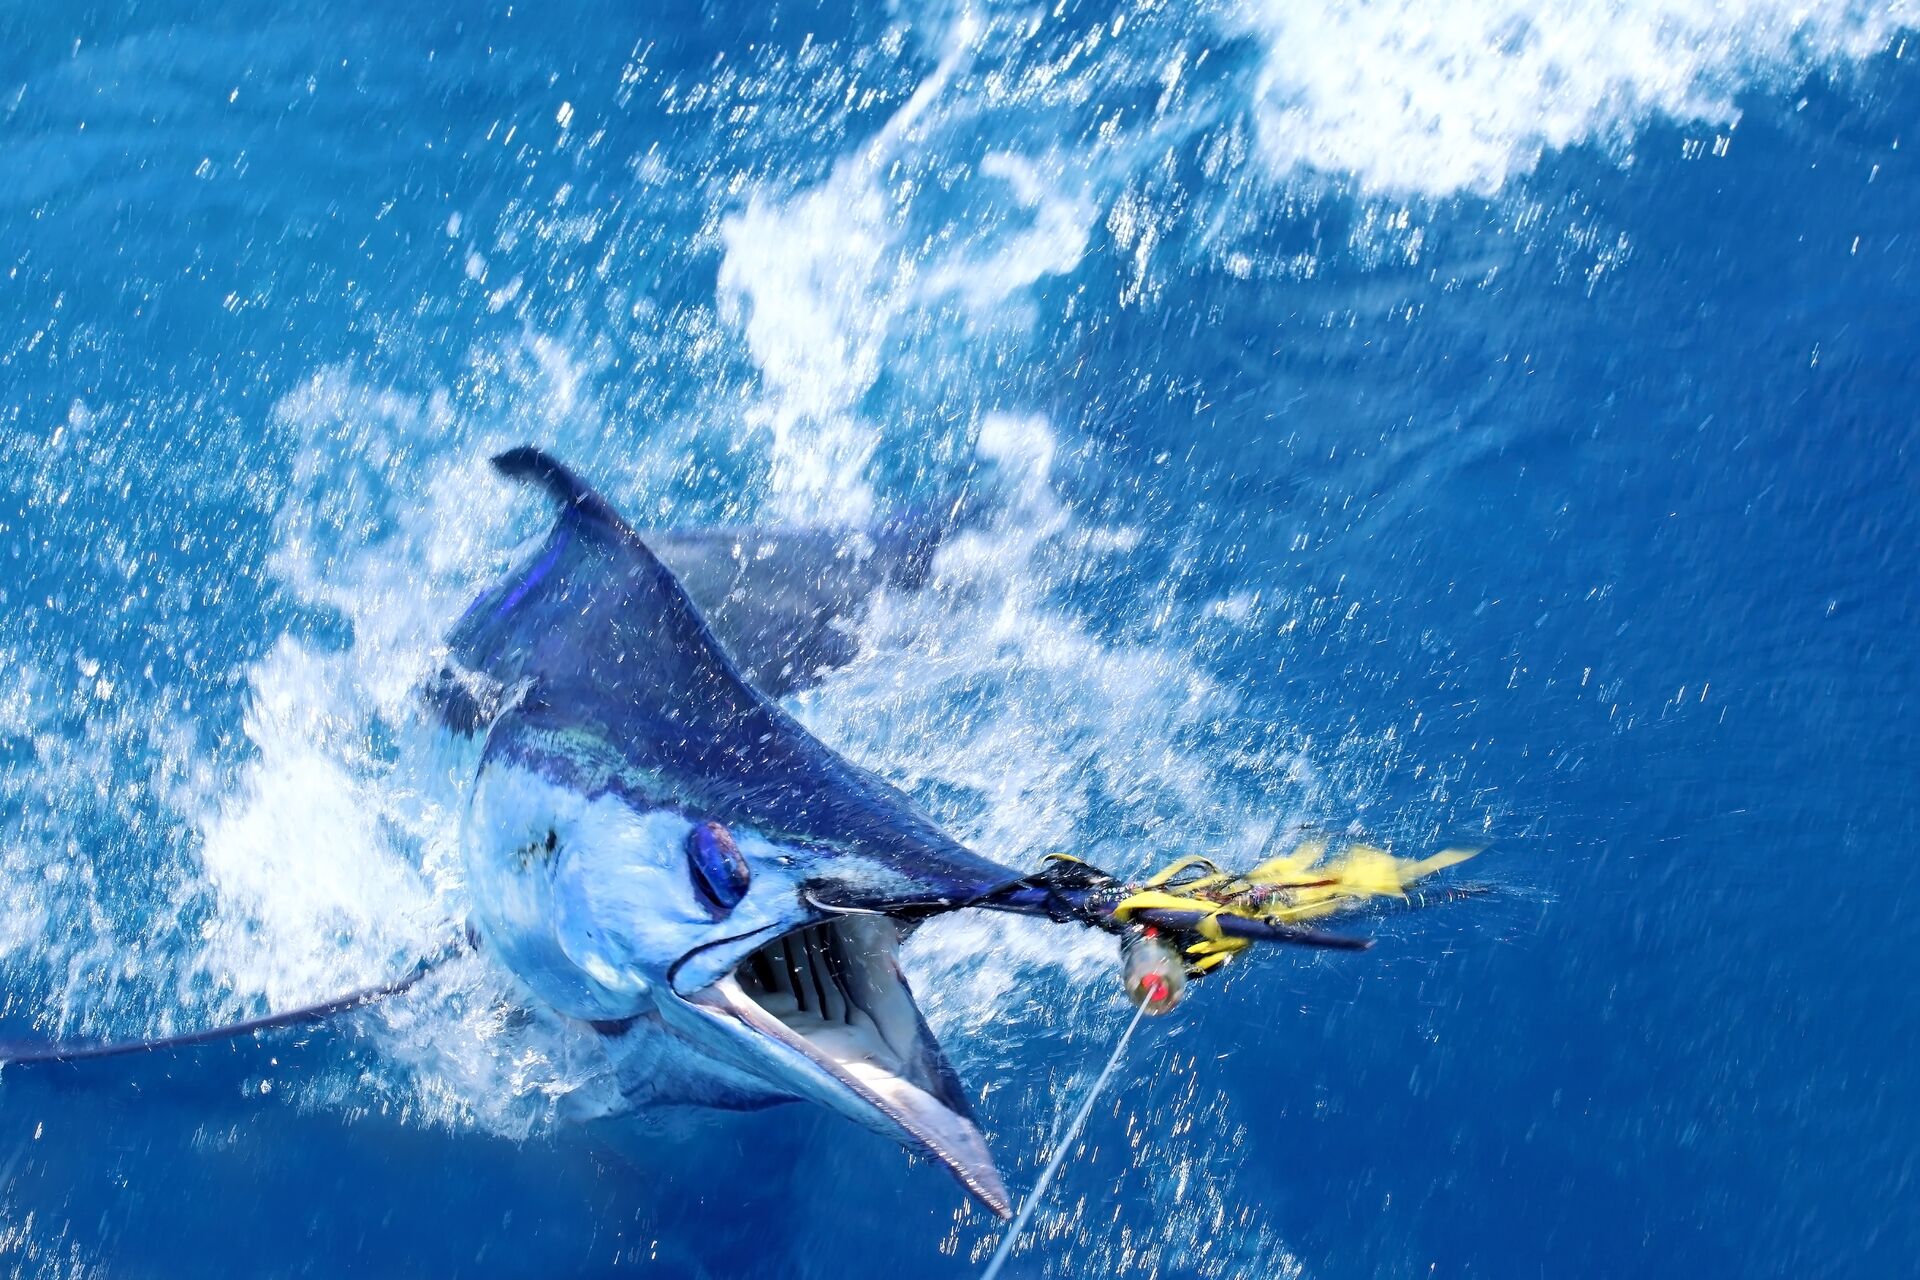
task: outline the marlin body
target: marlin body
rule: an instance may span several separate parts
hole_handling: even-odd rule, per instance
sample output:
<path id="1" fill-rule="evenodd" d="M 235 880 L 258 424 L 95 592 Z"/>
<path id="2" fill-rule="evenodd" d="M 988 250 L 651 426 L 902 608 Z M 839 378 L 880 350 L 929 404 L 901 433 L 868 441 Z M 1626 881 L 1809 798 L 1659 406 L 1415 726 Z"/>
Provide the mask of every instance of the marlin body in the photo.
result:
<path id="1" fill-rule="evenodd" d="M 603 1031 L 629 1101 L 748 1108 L 788 1101 L 815 1101 L 938 1161 L 994 1213 L 1008 1215 L 1008 1198 L 962 1087 L 917 1008 L 895 957 L 904 920 L 977 903 L 1019 881 L 1021 874 L 975 854 L 937 828 L 901 791 L 824 746 L 772 700 L 851 656 L 837 621 L 879 586 L 918 586 L 937 535 L 905 523 L 872 532 L 855 555 L 825 534 L 784 535 L 778 558 L 728 535 L 659 536 L 660 555 L 571 470 L 540 451 L 522 447 L 493 460 L 503 475 L 532 484 L 557 506 L 558 517 L 539 547 L 474 602 L 449 635 L 447 665 L 427 687 L 428 702 L 463 759 L 475 761 L 461 833 L 481 948 L 511 969 L 533 998 Z M 751 579 L 777 558 L 784 576 L 777 586 Z M 694 596 L 662 557 L 679 562 Z"/>
<path id="2" fill-rule="evenodd" d="M 523 447 L 494 458 L 498 471 L 543 493 L 558 513 L 540 545 L 472 604 L 449 634 L 445 664 L 421 691 L 466 788 L 461 830 L 477 944 L 513 972 L 529 997 L 603 1035 L 627 1105 L 682 1104 L 741 1109 L 805 1100 L 826 1106 L 939 1162 L 991 1211 L 1008 1217 L 1008 1198 L 962 1086 L 918 1010 L 896 958 L 903 929 L 938 912 L 974 907 L 1045 917 L 1119 935 L 1125 991 L 1146 1013 L 1166 1012 L 1186 985 L 1257 942 L 1363 951 L 1369 939 L 1319 931 L 1315 921 L 1490 894 L 1491 886 L 1415 887 L 1479 851 L 1457 846 L 1417 860 L 1358 843 L 1311 838 L 1245 872 L 1223 872 L 1202 856 L 1185 856 L 1136 885 L 1063 855 L 1024 877 L 948 837 L 899 790 L 826 747 L 772 701 L 852 658 L 847 630 L 877 590 L 919 588 L 942 530 L 938 522 L 902 520 L 851 536 L 838 531 L 662 533 L 643 540 L 589 485 L 549 455 Z M 431 958 L 392 983 L 222 1027 L 141 1040 L 0 1043 L 0 1065 L 73 1061 L 185 1047 L 320 1020 L 408 990 L 434 963 Z"/>

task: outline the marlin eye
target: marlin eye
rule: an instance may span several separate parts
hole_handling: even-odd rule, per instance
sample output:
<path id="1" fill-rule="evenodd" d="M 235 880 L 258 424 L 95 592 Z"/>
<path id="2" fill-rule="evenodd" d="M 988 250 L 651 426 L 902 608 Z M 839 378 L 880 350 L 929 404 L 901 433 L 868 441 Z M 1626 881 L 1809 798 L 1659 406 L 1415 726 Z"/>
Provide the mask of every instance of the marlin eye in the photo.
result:
<path id="1" fill-rule="evenodd" d="M 745 897 L 750 881 L 750 869 L 726 826 L 717 822 L 696 823 L 687 838 L 686 851 L 694 886 L 718 916 L 728 913 Z"/>

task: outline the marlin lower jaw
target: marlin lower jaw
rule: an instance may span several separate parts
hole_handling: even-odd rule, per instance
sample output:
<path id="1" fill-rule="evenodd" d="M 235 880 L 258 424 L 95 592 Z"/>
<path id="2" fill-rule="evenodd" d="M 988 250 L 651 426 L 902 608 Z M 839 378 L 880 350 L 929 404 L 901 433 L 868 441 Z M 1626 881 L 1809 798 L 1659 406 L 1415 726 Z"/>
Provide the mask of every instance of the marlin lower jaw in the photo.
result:
<path id="1" fill-rule="evenodd" d="M 1001 1218 L 1011 1216 L 1007 1194 L 959 1084 L 914 1003 L 896 962 L 897 931 L 882 917 L 846 916 L 785 934 L 750 951 L 731 973 L 685 996 L 668 1015 L 687 1036 L 780 1089 L 820 1103 L 939 1162 L 976 1198 Z"/>

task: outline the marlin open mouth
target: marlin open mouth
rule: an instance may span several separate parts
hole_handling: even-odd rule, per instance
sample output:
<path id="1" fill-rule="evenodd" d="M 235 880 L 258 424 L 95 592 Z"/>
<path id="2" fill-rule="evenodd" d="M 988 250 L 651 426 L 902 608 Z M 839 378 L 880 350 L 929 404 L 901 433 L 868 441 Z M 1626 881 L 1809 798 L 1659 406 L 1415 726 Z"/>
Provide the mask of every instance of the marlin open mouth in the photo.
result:
<path id="1" fill-rule="evenodd" d="M 686 997 L 687 1002 L 727 1032 L 741 1065 L 764 1077 L 772 1067 L 784 1084 L 804 1088 L 810 1097 L 939 1162 L 974 1196 L 1001 1218 L 1011 1217 L 1008 1196 L 960 1083 L 921 1015 L 897 962 L 898 932 L 893 922 L 880 915 L 846 915 L 791 931 L 750 951 L 731 973 Z"/>

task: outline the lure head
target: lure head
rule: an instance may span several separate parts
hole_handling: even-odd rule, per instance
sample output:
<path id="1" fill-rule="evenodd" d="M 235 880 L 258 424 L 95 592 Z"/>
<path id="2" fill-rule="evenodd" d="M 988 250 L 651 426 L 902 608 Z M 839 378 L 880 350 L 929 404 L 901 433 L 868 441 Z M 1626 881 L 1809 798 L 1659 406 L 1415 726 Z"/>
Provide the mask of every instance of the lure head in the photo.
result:
<path id="1" fill-rule="evenodd" d="M 1183 998 L 1187 982 L 1187 966 L 1177 950 L 1152 929 L 1130 928 L 1122 935 L 1121 948 L 1122 986 L 1130 1002 L 1155 1017 L 1167 1013 Z"/>

